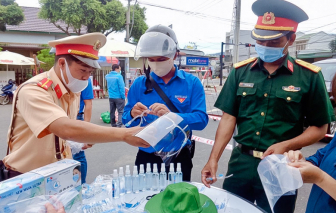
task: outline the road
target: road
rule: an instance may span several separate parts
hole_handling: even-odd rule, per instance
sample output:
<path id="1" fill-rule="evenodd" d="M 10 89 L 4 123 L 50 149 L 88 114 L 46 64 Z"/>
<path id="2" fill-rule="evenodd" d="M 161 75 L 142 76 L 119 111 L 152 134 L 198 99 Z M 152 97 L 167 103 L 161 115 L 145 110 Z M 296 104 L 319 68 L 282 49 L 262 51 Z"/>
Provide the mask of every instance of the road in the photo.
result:
<path id="1" fill-rule="evenodd" d="M 110 174 L 114 171 L 112 170 L 128 164 L 133 166 L 135 158 L 138 149 L 121 142 L 114 143 L 98 144 L 87 150 L 86 154 L 88 162 L 88 171 L 87 182 L 89 183 L 93 181 L 98 174 Z M 192 181 L 201 182 L 201 170 L 207 161 L 212 148 L 212 146 L 200 143 L 196 143 L 196 149 L 195 156 L 193 160 L 194 167 L 192 173 Z M 6 138 L 11 115 L 12 105 L 6 105 L 4 106 L 0 105 L 0 158 L 4 157 L 6 153 Z M 108 99 L 95 99 L 93 102 L 93 106 L 92 123 L 104 126 L 109 126 L 109 124 L 104 124 L 100 118 L 100 114 L 103 112 L 109 111 L 109 106 Z M 295 213 L 304 213 L 311 187 L 310 183 L 305 185 L 299 189 L 299 195 L 297 201 L 296 209 Z M 207 127 L 202 131 L 195 131 L 194 135 L 214 140 L 216 130 L 218 126 L 218 121 L 209 120 Z M 228 160 L 230 156 L 230 150 L 225 150 L 219 162 L 218 173 L 226 173 Z M 316 150 L 326 145 L 325 143 L 318 142 L 302 150 L 305 156 L 308 156 L 316 152 Z M 213 105 L 215 98 L 212 90 L 206 91 L 206 94 L 211 93 L 207 97 L 208 111 L 214 110 Z M 221 188 L 222 181 L 219 181 L 213 185 Z"/>

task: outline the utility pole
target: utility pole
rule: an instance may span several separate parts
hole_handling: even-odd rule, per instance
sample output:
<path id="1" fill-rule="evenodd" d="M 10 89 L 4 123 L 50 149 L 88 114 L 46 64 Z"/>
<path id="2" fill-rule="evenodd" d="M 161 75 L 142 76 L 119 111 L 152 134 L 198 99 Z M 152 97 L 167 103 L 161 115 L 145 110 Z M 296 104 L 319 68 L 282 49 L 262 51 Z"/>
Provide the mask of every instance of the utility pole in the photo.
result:
<path id="1" fill-rule="evenodd" d="M 236 45 L 234 47 L 234 52 L 233 63 L 237 63 L 239 60 L 239 40 L 240 22 L 241 4 L 241 0 L 235 0 L 235 9 L 234 7 L 235 12 L 235 16 L 234 31 L 234 42 L 232 42 Z"/>
<path id="2" fill-rule="evenodd" d="M 224 42 L 221 42 L 221 48 L 220 63 L 220 86 L 222 86 L 223 71 L 223 50 Z"/>
<path id="3" fill-rule="evenodd" d="M 130 38 L 129 32 L 130 18 L 130 1 L 132 0 L 128 0 L 128 7 L 126 15 L 126 35 L 125 42 L 129 42 Z M 129 66 L 129 57 L 126 57 L 125 60 L 125 85 L 128 89 L 130 86 L 129 81 L 130 77 Z"/>

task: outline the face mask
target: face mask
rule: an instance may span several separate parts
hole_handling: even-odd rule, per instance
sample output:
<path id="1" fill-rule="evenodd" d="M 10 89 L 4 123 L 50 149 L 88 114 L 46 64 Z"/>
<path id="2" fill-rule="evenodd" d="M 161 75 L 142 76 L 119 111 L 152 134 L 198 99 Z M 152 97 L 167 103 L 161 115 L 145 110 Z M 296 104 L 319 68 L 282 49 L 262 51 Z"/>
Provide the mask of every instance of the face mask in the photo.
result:
<path id="1" fill-rule="evenodd" d="M 63 70 L 61 69 L 60 68 L 61 72 L 62 80 L 65 85 L 70 91 L 74 93 L 78 93 L 82 91 L 87 87 L 88 83 L 88 81 L 86 80 L 81 80 L 74 78 L 71 74 L 70 70 L 66 61 L 65 59 L 66 71 L 67 76 L 68 80 L 68 83 L 66 83 L 63 73 Z"/>
<path id="2" fill-rule="evenodd" d="M 255 45 L 255 49 L 261 60 L 262 60 L 265 62 L 270 63 L 276 61 L 281 58 L 285 55 L 283 52 L 288 43 L 289 42 L 287 42 L 284 47 L 280 48 L 276 47 L 268 47 L 261 45 L 260 45 L 256 43 Z"/>
<path id="3" fill-rule="evenodd" d="M 152 62 L 148 61 L 149 66 L 150 66 L 153 71 L 157 76 L 162 77 L 168 74 L 172 68 L 174 64 L 174 61 L 171 57 L 170 59 L 166 61 L 156 62 Z"/>
<path id="4" fill-rule="evenodd" d="M 77 182 L 79 179 L 79 174 L 75 174 L 74 176 L 73 174 L 73 178 L 74 182 Z"/>

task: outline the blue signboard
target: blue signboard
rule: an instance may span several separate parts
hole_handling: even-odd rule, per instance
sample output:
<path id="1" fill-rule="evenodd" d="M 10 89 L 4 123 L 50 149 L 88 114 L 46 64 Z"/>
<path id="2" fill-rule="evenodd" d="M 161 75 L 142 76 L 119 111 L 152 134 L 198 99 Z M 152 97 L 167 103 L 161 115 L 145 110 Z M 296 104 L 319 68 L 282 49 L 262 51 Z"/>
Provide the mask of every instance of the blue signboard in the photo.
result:
<path id="1" fill-rule="evenodd" d="M 208 66 L 209 62 L 209 59 L 208 58 L 198 57 L 186 57 L 186 65 L 189 66 Z"/>

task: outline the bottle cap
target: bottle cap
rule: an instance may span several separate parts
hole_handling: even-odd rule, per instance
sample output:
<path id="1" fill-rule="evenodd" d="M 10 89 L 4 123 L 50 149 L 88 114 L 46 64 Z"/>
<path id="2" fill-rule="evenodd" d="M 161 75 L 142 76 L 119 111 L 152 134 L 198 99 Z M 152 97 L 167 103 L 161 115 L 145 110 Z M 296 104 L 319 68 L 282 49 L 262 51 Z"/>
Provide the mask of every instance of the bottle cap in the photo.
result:
<path id="1" fill-rule="evenodd" d="M 113 172 L 113 178 L 118 178 L 118 174 L 117 169 L 114 169 Z"/>
<path id="2" fill-rule="evenodd" d="M 128 165 L 126 165 L 126 170 L 125 174 L 128 175 L 130 175 L 130 166 Z"/>
<path id="3" fill-rule="evenodd" d="M 123 167 L 119 167 L 119 176 L 124 176 Z"/>
<path id="4" fill-rule="evenodd" d="M 142 164 L 140 164 L 140 172 L 138 173 L 144 173 L 144 165 Z"/>
<path id="5" fill-rule="evenodd" d="M 170 172 L 174 172 L 174 163 L 170 163 Z"/>
<path id="6" fill-rule="evenodd" d="M 157 164 L 155 162 L 153 165 L 153 173 L 158 173 L 158 171 Z"/>
<path id="7" fill-rule="evenodd" d="M 138 173 L 137 166 L 135 164 L 133 171 L 133 175 L 137 175 Z"/>
<path id="8" fill-rule="evenodd" d="M 161 173 L 164 172 L 166 172 L 165 165 L 165 163 L 162 163 L 161 166 Z"/>
<path id="9" fill-rule="evenodd" d="M 177 163 L 177 172 L 181 172 L 181 163 Z"/>
<path id="10" fill-rule="evenodd" d="M 147 163 L 146 172 L 148 172 L 146 173 L 151 172 L 151 164 L 149 163 Z"/>

